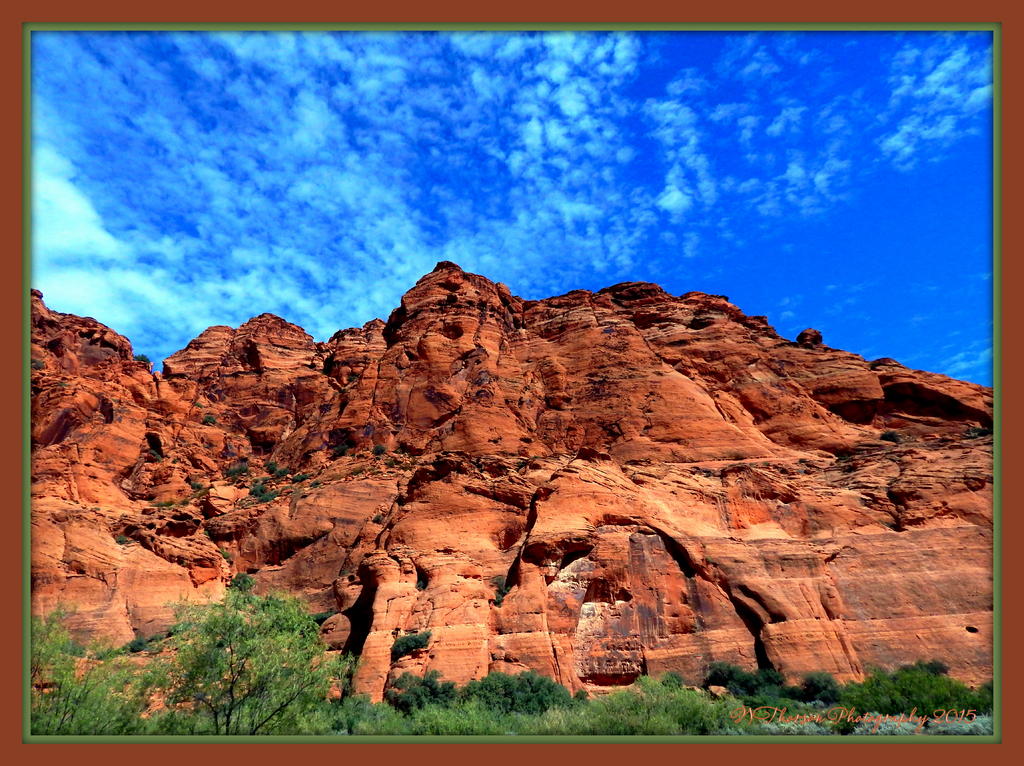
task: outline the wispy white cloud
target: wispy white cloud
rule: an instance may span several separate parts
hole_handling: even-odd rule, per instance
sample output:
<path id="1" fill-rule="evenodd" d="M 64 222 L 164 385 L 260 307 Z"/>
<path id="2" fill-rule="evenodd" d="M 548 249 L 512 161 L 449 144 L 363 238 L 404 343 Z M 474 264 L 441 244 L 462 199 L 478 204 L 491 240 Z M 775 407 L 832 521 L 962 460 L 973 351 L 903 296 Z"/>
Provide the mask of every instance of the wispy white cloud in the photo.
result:
<path id="1" fill-rule="evenodd" d="M 656 260 L 666 269 L 718 269 L 709 252 L 738 245 L 750 231 L 825 213 L 848 197 L 855 180 L 885 161 L 904 167 L 982 127 L 991 77 L 984 47 L 930 37 L 923 44 L 895 46 L 879 78 L 864 78 L 829 45 L 797 35 L 726 35 L 710 66 L 686 61 L 670 72 L 657 49 L 680 44 L 681 37 L 634 34 L 37 33 L 34 37 L 34 283 L 57 309 L 97 315 L 158 357 L 174 350 L 211 323 L 238 324 L 259 311 L 274 311 L 324 339 L 337 329 L 385 316 L 417 278 L 443 258 L 503 281 L 527 297 L 541 297 L 583 285 L 627 279 Z"/>

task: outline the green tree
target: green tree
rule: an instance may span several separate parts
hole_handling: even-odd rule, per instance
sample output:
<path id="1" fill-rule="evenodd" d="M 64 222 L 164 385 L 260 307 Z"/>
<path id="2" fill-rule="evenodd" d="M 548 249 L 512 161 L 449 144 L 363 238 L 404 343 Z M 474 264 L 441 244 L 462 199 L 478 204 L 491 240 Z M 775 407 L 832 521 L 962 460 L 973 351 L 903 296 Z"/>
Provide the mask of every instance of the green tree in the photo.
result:
<path id="1" fill-rule="evenodd" d="M 73 641 L 64 624 L 65 614 L 57 612 L 44 619 L 33 618 L 31 626 L 30 674 L 31 692 L 31 732 L 38 735 L 66 735 L 135 734 L 141 729 L 140 713 L 145 709 L 145 699 L 132 665 L 122 658 L 106 659 L 112 652 L 111 648 L 96 644 L 86 648 Z"/>
<path id="2" fill-rule="evenodd" d="M 151 688 L 164 694 L 172 711 L 164 715 L 163 730 L 202 734 L 297 734 L 309 731 L 334 679 L 347 678 L 353 661 L 346 657 L 329 658 L 319 638 L 318 627 L 297 599 L 277 596 L 260 597 L 235 589 L 229 590 L 223 604 L 179 607 L 180 630 L 174 631 L 174 656 L 156 662 L 148 680 Z"/>

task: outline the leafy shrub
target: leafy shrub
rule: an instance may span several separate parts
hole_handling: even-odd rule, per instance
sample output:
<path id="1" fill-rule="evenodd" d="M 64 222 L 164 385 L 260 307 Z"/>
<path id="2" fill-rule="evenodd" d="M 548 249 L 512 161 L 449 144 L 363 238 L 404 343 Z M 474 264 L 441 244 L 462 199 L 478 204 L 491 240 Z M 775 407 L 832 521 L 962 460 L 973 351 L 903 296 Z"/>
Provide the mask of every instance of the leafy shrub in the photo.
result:
<path id="1" fill-rule="evenodd" d="M 991 427 L 985 427 L 973 426 L 966 429 L 964 436 L 967 438 L 978 438 L 990 435 L 994 432 Z"/>
<path id="2" fill-rule="evenodd" d="M 379 524 L 383 522 L 384 518 L 383 514 L 377 513 L 372 517 L 371 521 L 375 524 Z"/>
<path id="3" fill-rule="evenodd" d="M 143 354 L 135 354 L 133 358 L 138 362 L 142 362 L 148 364 L 152 364 L 151 360 L 147 355 Z"/>
<path id="4" fill-rule="evenodd" d="M 405 673 L 397 679 L 392 687 L 385 692 L 385 700 L 398 710 L 406 713 L 430 705 L 451 705 L 458 700 L 458 693 L 455 683 L 448 681 L 442 681 L 439 671 L 433 670 L 428 672 L 421 678 L 410 673 Z"/>
<path id="5" fill-rule="evenodd" d="M 840 700 L 841 687 L 832 675 L 826 672 L 815 672 L 806 675 L 800 687 L 800 698 L 806 702 L 816 701 L 828 705 L 833 705 Z"/>
<path id="6" fill-rule="evenodd" d="M 125 650 L 130 653 L 138 653 L 144 651 L 148 648 L 148 641 L 141 636 L 137 636 L 125 646 Z"/>
<path id="7" fill-rule="evenodd" d="M 307 473 L 299 473 L 291 476 L 291 483 L 298 483 L 307 480 L 311 474 Z"/>
<path id="8" fill-rule="evenodd" d="M 200 491 L 206 488 L 204 484 L 200 481 L 193 480 L 189 482 L 190 487 L 195 491 Z"/>
<path id="9" fill-rule="evenodd" d="M 391 656 L 392 662 L 417 650 L 425 648 L 428 644 L 431 636 L 431 631 L 409 633 L 401 636 L 395 640 L 391 652 Z"/>
<path id="10" fill-rule="evenodd" d="M 246 573 L 237 573 L 232 579 L 228 586 L 230 589 L 244 593 L 248 593 L 252 591 L 255 585 L 255 579 L 250 575 Z M 222 549 L 221 553 L 226 553 Z"/>
<path id="11" fill-rule="evenodd" d="M 226 561 L 230 563 L 233 559 L 232 554 L 227 550 L 222 548 L 218 549 L 220 554 Z"/>
<path id="12" fill-rule="evenodd" d="M 883 440 L 895 443 L 899 443 L 903 440 L 901 435 L 897 431 L 893 430 L 887 430 L 881 434 L 879 438 Z"/>
<path id="13" fill-rule="evenodd" d="M 348 382 L 349 383 L 353 383 L 359 380 L 360 376 L 358 374 L 354 373 L 350 373 L 347 378 Z"/>
<path id="14" fill-rule="evenodd" d="M 132 542 L 131 538 L 128 537 L 122 534 L 120 534 L 115 537 L 115 542 L 119 545 L 126 545 Z"/>
<path id="15" fill-rule="evenodd" d="M 257 503 L 265 503 L 274 500 L 279 494 L 279 490 L 270 490 L 263 482 L 263 478 L 253 483 L 250 488 L 250 497 L 254 499 Z"/>
<path id="16" fill-rule="evenodd" d="M 327 611 L 323 612 L 317 613 L 312 616 L 315 623 L 321 626 L 329 618 L 336 613 L 333 611 Z"/>
<path id="17" fill-rule="evenodd" d="M 210 414 L 205 414 L 201 421 L 202 425 L 216 425 L 217 421 L 214 415 Z"/>
<path id="18" fill-rule="evenodd" d="M 374 446 L 372 451 L 375 456 L 380 456 L 386 453 L 387 449 L 385 445 L 381 444 L 378 444 Z"/>
<path id="19" fill-rule="evenodd" d="M 331 451 L 332 457 L 335 458 L 346 456 L 351 448 L 349 444 L 340 444 L 333 447 Z"/>
<path id="20" fill-rule="evenodd" d="M 926 663 L 918 663 L 887 673 L 881 670 L 873 670 L 863 682 L 846 684 L 843 688 L 840 697 L 840 703 L 845 707 L 852 707 L 892 715 L 908 712 L 914 708 L 928 713 L 940 709 L 973 709 L 980 713 L 991 713 L 992 701 L 989 686 L 976 690 L 970 688 L 961 682 L 936 672 L 937 666 Z"/>
<path id="21" fill-rule="evenodd" d="M 573 699 L 565 688 L 551 679 L 533 671 L 529 671 L 514 675 L 493 672 L 482 679 L 471 681 L 462 689 L 461 695 L 464 700 L 477 700 L 487 708 L 506 714 L 511 713 L 540 714 L 552 707 L 570 705 Z"/>
<path id="22" fill-rule="evenodd" d="M 784 685 L 784 677 L 776 670 L 769 668 L 761 668 L 753 673 L 746 671 L 739 667 L 725 662 L 712 662 L 703 683 L 704 689 L 713 686 L 721 686 L 726 688 L 735 696 L 748 696 L 766 694 L 778 694 Z"/>
<path id="23" fill-rule="evenodd" d="M 250 470 L 248 462 L 243 460 L 226 469 L 225 474 L 226 478 L 235 478 L 249 474 Z"/>
<path id="24" fill-rule="evenodd" d="M 497 606 L 501 606 L 504 598 L 511 590 L 511 586 L 506 583 L 506 577 L 501 575 L 497 575 L 490 579 L 496 590 L 494 600 L 494 604 Z"/>
<path id="25" fill-rule="evenodd" d="M 39 359 L 31 359 L 31 369 L 38 370 L 45 369 L 46 365 L 44 361 Z"/>
<path id="26" fill-rule="evenodd" d="M 320 486 L 321 486 L 321 484 L 319 480 L 315 480 L 309 484 L 311 488 L 316 488 Z"/>
<path id="27" fill-rule="evenodd" d="M 289 469 L 285 467 L 279 467 L 276 462 L 272 461 L 266 463 L 266 469 L 272 478 L 280 478 L 289 474 Z"/>
<path id="28" fill-rule="evenodd" d="M 667 688 L 682 688 L 686 685 L 684 679 L 678 674 L 674 672 L 669 672 L 660 676 L 659 680 L 661 684 Z"/>

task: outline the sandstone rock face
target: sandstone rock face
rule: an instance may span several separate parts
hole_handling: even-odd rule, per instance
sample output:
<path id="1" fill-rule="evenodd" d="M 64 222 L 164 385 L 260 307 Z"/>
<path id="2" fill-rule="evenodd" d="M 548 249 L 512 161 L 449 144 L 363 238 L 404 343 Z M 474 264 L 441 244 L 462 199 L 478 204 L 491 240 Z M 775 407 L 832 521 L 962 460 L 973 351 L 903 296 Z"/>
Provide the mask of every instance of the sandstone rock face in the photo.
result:
<path id="1" fill-rule="evenodd" d="M 776 668 L 792 680 L 813 669 L 856 680 L 868 668 L 938 658 L 970 684 L 988 680 L 992 671 L 992 436 L 992 390 L 830 348 L 805 332 L 793 343 L 717 295 L 671 296 L 652 283 L 629 283 L 537 301 L 522 301 L 501 285 L 443 262 L 408 292 L 392 315 L 317 343 L 300 328 L 265 313 L 238 328 L 212 327 L 165 361 L 162 376 L 133 360 L 129 341 L 93 320 L 53 312 L 32 295 L 32 581 L 34 610 L 68 609 L 76 632 L 122 642 L 168 629 L 175 601 L 219 599 L 234 573 L 250 573 L 261 591 L 290 591 L 327 616 L 321 629 L 329 646 L 361 655 L 357 686 L 377 700 L 398 674 L 436 670 L 459 684 L 493 671 L 538 670 L 570 688 L 599 692 L 632 684 L 639 675 L 674 671 L 697 683 L 713 660 Z M 428 647 L 392 660 L 397 636 L 429 630 Z"/>

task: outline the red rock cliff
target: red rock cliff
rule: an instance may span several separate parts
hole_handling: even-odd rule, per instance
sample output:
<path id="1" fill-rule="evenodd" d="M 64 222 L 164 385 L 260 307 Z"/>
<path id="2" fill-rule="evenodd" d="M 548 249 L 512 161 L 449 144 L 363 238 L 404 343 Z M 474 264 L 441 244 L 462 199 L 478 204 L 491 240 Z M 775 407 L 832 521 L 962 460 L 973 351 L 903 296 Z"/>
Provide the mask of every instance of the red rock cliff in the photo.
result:
<path id="1" fill-rule="evenodd" d="M 855 679 L 867 668 L 938 658 L 971 684 L 989 679 L 992 670 L 992 422 L 991 389 L 829 348 L 814 329 L 789 342 L 721 297 L 692 292 L 676 298 L 651 283 L 629 283 L 537 301 L 517 299 L 506 287 L 442 262 L 411 289 L 388 320 L 338 332 L 324 344 L 277 316 L 262 314 L 237 329 L 213 326 L 165 361 L 162 376 L 134 359 L 128 340 L 93 320 L 51 312 L 32 294 L 32 589 L 36 612 L 70 607 L 75 631 L 121 642 L 167 630 L 175 599 L 217 600 L 234 573 L 250 572 L 260 591 L 282 589 L 304 598 L 312 611 L 334 613 L 322 626 L 330 646 L 361 653 L 358 687 L 377 698 L 398 674 L 436 669 L 458 683 L 496 671 L 538 670 L 574 690 L 622 687 L 640 675 L 675 671 L 695 682 L 714 660 L 775 667 L 792 679 L 816 669 Z M 397 635 L 429 629 L 430 646 L 393 662 L 389 653 Z"/>

